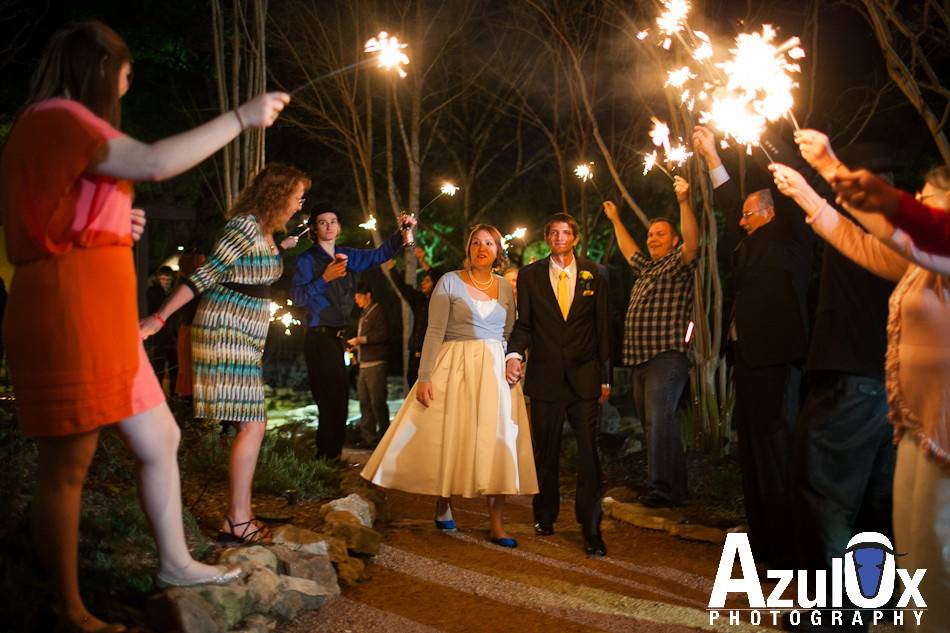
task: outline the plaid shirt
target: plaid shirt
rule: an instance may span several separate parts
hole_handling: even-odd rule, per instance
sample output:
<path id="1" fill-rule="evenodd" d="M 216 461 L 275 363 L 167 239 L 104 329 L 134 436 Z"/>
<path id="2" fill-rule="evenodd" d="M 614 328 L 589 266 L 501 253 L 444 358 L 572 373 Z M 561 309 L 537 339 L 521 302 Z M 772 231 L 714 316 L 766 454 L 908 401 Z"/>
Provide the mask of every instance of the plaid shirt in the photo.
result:
<path id="1" fill-rule="evenodd" d="M 631 290 L 631 296 L 625 319 L 623 346 L 623 361 L 625 365 L 637 365 L 648 361 L 660 353 L 670 350 L 689 352 L 689 345 L 685 340 L 691 313 L 694 273 L 698 258 L 694 258 L 689 264 L 683 262 L 681 247 L 655 261 L 640 250 L 629 261 L 637 278 Z"/>

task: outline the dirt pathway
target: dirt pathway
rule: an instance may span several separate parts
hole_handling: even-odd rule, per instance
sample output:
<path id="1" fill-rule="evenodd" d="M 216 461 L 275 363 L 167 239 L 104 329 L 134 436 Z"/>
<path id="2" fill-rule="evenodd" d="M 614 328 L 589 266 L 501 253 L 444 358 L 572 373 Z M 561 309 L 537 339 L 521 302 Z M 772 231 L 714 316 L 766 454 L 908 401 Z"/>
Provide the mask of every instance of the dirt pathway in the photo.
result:
<path id="1" fill-rule="evenodd" d="M 742 632 L 767 629 L 762 627 L 710 625 L 706 607 L 721 551 L 717 545 L 684 541 L 662 532 L 646 530 L 606 519 L 602 526 L 609 556 L 604 559 L 587 559 L 582 548 L 582 537 L 573 517 L 573 503 L 565 498 L 554 536 L 535 537 L 529 497 L 510 498 L 506 512 L 508 532 L 519 541 L 519 547 L 510 551 L 487 542 L 488 516 L 483 499 L 455 500 L 455 517 L 460 529 L 456 534 L 443 534 L 433 527 L 434 499 L 390 491 L 385 496 L 376 528 L 382 532 L 385 546 L 367 569 L 368 581 L 344 590 L 342 596 L 319 611 L 280 629 L 284 633 L 480 633 L 584 633 L 602 631 L 617 633 L 673 633 L 704 630 Z M 366 453 L 348 453 L 354 463 L 366 458 Z"/>

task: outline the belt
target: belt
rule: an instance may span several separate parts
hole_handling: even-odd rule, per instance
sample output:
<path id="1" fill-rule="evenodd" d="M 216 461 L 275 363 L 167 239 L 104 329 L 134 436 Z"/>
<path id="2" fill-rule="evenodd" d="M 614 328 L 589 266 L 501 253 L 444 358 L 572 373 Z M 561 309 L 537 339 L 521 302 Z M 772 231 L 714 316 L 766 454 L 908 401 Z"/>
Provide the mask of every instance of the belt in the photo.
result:
<path id="1" fill-rule="evenodd" d="M 219 284 L 233 291 L 249 296 L 262 299 L 269 299 L 271 296 L 271 290 L 270 286 L 264 285 L 254 285 L 229 282 Z"/>

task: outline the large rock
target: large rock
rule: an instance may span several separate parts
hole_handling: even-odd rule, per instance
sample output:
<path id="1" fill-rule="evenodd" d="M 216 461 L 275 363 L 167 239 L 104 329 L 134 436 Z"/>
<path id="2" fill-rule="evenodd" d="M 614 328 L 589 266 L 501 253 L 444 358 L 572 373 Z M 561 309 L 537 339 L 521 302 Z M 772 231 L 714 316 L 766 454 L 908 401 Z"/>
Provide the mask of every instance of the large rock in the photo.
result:
<path id="1" fill-rule="evenodd" d="M 321 516 L 325 517 L 330 512 L 348 512 L 358 519 L 364 527 L 371 528 L 376 516 L 376 509 L 374 504 L 354 492 L 346 497 L 334 500 L 324 505 L 320 510 Z"/>
<path id="2" fill-rule="evenodd" d="M 190 588 L 212 605 L 218 618 L 224 621 L 227 629 L 231 629 L 240 622 L 248 615 L 253 613 L 254 603 L 254 598 L 246 585 L 240 584 L 221 585 L 207 585 Z"/>
<path id="3" fill-rule="evenodd" d="M 325 533 L 330 536 L 338 538 L 344 541 L 348 549 L 356 553 L 373 556 L 378 554 L 381 543 L 381 535 L 373 530 L 366 527 L 350 513 L 339 511 L 331 511 L 326 514 L 325 519 L 326 523 Z"/>
<path id="4" fill-rule="evenodd" d="M 281 585 L 280 575 L 268 568 L 260 566 L 254 566 L 243 583 L 248 592 L 250 601 L 250 613 L 267 613 L 272 610 L 278 598 L 277 594 Z"/>
<path id="5" fill-rule="evenodd" d="M 191 588 L 172 588 L 152 596 L 147 601 L 146 610 L 152 629 L 159 631 L 178 631 L 182 633 L 221 633 L 228 628 L 223 620 L 218 617 L 213 606 Z"/>
<path id="6" fill-rule="evenodd" d="M 280 576 L 281 582 L 278 592 L 278 598 L 273 607 L 272 612 L 282 618 L 288 620 L 295 618 L 301 612 L 314 610 L 320 607 L 329 595 L 324 588 L 319 586 L 315 581 L 289 576 Z"/>
<path id="7" fill-rule="evenodd" d="M 274 546 L 273 550 L 279 561 L 281 574 L 312 580 L 329 591 L 328 595 L 339 595 L 339 589 L 337 574 L 331 560 L 328 555 L 312 554 L 301 551 L 297 551 L 281 546 Z M 345 546 L 340 542 L 343 548 L 345 553 Z"/>
<path id="8" fill-rule="evenodd" d="M 264 615 L 258 614 L 254 614 L 247 617 L 240 628 L 229 633 L 269 633 L 275 630 L 277 626 L 277 621 Z"/>
<path id="9" fill-rule="evenodd" d="M 219 557 L 219 564 L 240 564 L 246 562 L 269 569 L 274 572 L 277 572 L 277 558 L 267 547 L 256 545 L 255 546 L 230 548 L 224 550 Z"/>
<path id="10" fill-rule="evenodd" d="M 352 586 L 363 580 L 365 576 L 365 564 L 360 558 L 349 558 L 347 561 L 337 564 L 336 569 L 339 581 L 344 583 L 349 586 Z"/>
<path id="11" fill-rule="evenodd" d="M 296 527 L 288 524 L 279 527 L 273 533 L 273 544 L 281 545 L 290 550 L 304 552 L 317 555 L 328 555 L 333 562 L 344 562 L 348 556 L 346 550 L 346 544 L 339 539 L 305 529 Z M 280 559 L 280 555 L 276 547 L 272 547 L 271 551 Z"/>
<path id="12" fill-rule="evenodd" d="M 667 508 L 649 508 L 636 503 L 623 503 L 606 497 L 603 502 L 603 510 L 606 515 L 618 520 L 646 529 L 670 531 L 683 520 L 683 516 L 675 511 Z"/>

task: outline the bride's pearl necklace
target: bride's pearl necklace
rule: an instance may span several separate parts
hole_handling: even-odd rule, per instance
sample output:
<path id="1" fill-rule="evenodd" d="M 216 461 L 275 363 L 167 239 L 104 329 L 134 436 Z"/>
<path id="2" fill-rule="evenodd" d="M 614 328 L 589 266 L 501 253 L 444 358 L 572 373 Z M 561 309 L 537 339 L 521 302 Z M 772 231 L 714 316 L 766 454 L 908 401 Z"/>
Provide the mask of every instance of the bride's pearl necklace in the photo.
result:
<path id="1" fill-rule="evenodd" d="M 489 273 L 489 278 L 488 282 L 481 282 L 475 277 L 473 269 L 469 269 L 469 276 L 473 283 L 477 288 L 481 290 L 485 290 L 490 289 L 493 285 L 495 281 L 493 274 Z"/>

